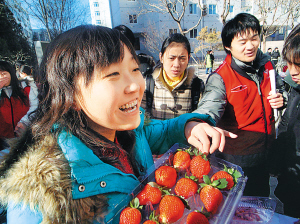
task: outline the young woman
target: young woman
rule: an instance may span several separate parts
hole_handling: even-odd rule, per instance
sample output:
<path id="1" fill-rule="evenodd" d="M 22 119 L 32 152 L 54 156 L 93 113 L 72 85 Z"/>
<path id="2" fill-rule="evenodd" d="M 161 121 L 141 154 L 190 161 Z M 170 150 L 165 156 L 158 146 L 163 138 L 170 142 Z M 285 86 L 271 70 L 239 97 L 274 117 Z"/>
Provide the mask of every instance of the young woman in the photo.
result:
<path id="1" fill-rule="evenodd" d="M 6 138 L 12 138 L 17 136 L 20 132 L 19 128 L 22 124 L 22 118 L 24 121 L 28 117 L 27 113 L 29 109 L 30 104 L 29 99 L 30 88 L 22 88 L 21 84 L 17 78 L 15 68 L 8 62 L 4 61 L 0 61 L 0 139 L 2 139 L 2 143 Z"/>
<path id="2" fill-rule="evenodd" d="M 218 148 L 223 149 L 225 136 L 232 134 L 210 126 L 213 122 L 206 115 L 186 114 L 174 119 L 164 121 L 150 120 L 144 123 L 144 109 L 139 109 L 144 91 L 145 84 L 139 69 L 134 49 L 126 37 L 116 30 L 98 26 L 79 26 L 60 35 L 51 42 L 41 65 L 42 86 L 39 106 L 30 129 L 19 140 L 11 144 L 11 152 L 0 165 L 0 201 L 7 206 L 7 219 L 9 223 L 119 223 L 120 207 L 127 205 L 130 200 L 129 195 L 139 183 L 139 178 L 146 174 L 147 169 L 153 164 L 152 153 L 159 154 L 166 152 L 175 142 L 188 142 L 201 150 L 213 152 Z"/>
<path id="3" fill-rule="evenodd" d="M 190 44 L 187 38 L 181 34 L 177 33 L 165 39 L 162 45 L 161 51 L 159 54 L 161 64 L 153 72 L 152 77 L 146 78 L 146 90 L 144 95 L 142 107 L 149 113 L 152 118 L 161 120 L 173 118 L 183 114 L 191 112 L 196 109 L 200 96 L 204 90 L 204 84 L 202 80 L 195 76 L 193 69 L 187 69 L 188 64 L 190 57 L 190 50 L 191 52 Z"/>

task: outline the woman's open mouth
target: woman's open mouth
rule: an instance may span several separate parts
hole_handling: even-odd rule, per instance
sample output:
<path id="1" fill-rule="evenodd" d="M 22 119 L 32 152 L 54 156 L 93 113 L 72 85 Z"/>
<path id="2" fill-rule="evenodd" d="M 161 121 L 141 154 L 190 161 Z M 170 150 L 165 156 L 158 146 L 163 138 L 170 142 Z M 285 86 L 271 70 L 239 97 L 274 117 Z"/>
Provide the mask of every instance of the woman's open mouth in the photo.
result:
<path id="1" fill-rule="evenodd" d="M 127 113 L 133 112 L 133 111 L 137 109 L 137 102 L 139 101 L 135 100 L 133 102 L 122 105 L 119 109 L 124 112 Z"/>

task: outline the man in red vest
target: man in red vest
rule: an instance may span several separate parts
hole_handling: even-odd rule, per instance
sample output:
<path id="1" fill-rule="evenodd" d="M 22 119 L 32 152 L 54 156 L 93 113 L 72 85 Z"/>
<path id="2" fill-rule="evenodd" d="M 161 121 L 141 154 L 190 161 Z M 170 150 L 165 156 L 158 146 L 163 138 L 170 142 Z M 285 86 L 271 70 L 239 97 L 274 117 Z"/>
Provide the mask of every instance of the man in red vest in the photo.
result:
<path id="1" fill-rule="evenodd" d="M 237 15 L 226 23 L 222 31 L 222 40 L 227 56 L 219 68 L 208 77 L 203 98 L 199 103 L 198 108 L 195 112 L 203 114 L 209 114 L 216 122 L 217 126 L 237 134 L 239 138 L 233 139 L 226 139 L 225 149 L 221 152 L 216 152 L 215 155 L 228 161 L 241 166 L 248 179 L 243 195 L 269 196 L 269 175 L 266 168 L 266 153 L 269 149 L 270 144 L 275 138 L 275 125 L 273 113 L 273 109 L 279 109 L 283 107 L 284 103 L 284 98 L 282 94 L 284 90 L 283 82 L 276 73 L 278 90 L 276 94 L 271 94 L 270 70 L 274 70 L 274 66 L 267 55 L 263 54 L 259 48 L 260 42 L 260 24 L 256 17 L 250 14 L 242 13 Z"/>

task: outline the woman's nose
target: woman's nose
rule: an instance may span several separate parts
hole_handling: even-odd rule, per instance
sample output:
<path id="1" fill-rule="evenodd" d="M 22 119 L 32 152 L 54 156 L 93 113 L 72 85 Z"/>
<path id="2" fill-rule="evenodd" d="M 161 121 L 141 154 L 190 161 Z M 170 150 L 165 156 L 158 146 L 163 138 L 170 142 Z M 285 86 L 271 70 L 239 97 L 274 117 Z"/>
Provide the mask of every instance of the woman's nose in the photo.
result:
<path id="1" fill-rule="evenodd" d="M 293 64 L 289 66 L 289 71 L 291 75 L 299 75 L 300 71 L 300 68 L 294 64 Z"/>

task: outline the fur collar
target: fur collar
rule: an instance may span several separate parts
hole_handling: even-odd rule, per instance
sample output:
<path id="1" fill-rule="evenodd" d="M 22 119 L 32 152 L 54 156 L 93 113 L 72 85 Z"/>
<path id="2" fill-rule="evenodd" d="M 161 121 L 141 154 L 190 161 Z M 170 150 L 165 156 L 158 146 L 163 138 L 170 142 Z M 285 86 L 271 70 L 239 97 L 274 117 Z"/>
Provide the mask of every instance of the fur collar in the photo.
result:
<path id="1" fill-rule="evenodd" d="M 43 141 L 28 148 L 20 157 L 20 158 L 9 167 L 5 167 L 5 160 L 13 158 L 18 154 L 18 150 L 13 147 L 11 151 L 8 155 L 4 156 L 4 161 L 1 161 L 0 170 L 4 170 L 0 179 L 0 202 L 6 206 L 8 202 L 21 203 L 28 205 L 32 209 L 38 208 L 41 212 L 43 216 L 43 224 L 48 223 L 91 223 L 95 219 L 102 223 L 105 215 L 105 211 L 107 207 L 107 199 L 102 195 L 98 195 L 86 198 L 75 200 L 72 199 L 70 167 L 62 152 L 58 146 L 55 138 L 51 135 L 45 137 Z"/>

